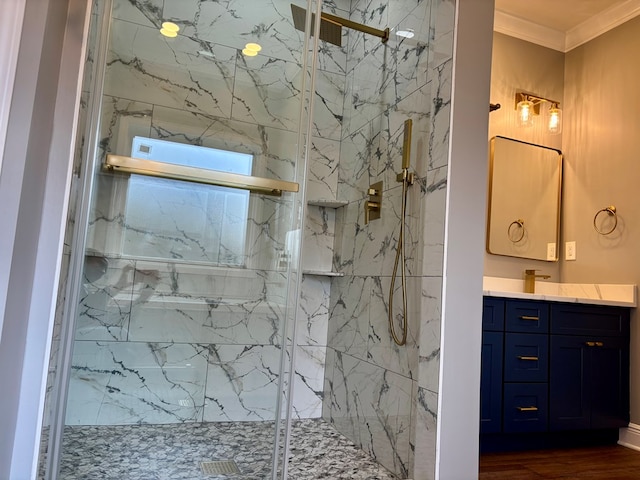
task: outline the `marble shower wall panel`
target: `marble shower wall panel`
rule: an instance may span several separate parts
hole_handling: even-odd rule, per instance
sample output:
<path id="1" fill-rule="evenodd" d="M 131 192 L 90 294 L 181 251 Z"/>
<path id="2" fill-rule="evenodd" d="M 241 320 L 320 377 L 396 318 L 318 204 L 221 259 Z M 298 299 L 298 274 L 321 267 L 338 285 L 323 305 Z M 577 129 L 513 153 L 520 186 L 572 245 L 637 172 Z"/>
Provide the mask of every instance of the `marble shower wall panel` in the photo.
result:
<path id="1" fill-rule="evenodd" d="M 312 199 L 327 199 L 332 200 L 338 198 L 338 167 L 340 159 L 340 142 L 336 140 L 325 139 L 317 137 L 313 137 L 309 157 L 309 162 L 307 174 L 307 198 Z"/>
<path id="2" fill-rule="evenodd" d="M 204 418 L 204 422 L 231 421 L 254 421 L 271 420 L 275 419 L 281 349 L 277 346 L 219 345 L 208 345 L 208 368 L 206 376 L 206 388 Z"/>
<path id="3" fill-rule="evenodd" d="M 95 424 L 168 423 L 202 420 L 205 386 L 204 381 L 207 365 L 207 353 L 204 347 L 194 344 L 76 341 L 75 345 L 67 417 L 67 425 Z"/>
<path id="4" fill-rule="evenodd" d="M 333 279 L 329 314 L 328 345 L 337 351 L 361 359 L 366 360 L 369 329 L 369 305 L 371 300 L 372 282 L 370 278 L 354 276 L 346 276 Z"/>
<path id="5" fill-rule="evenodd" d="M 441 276 L 443 271 L 444 237 L 445 232 L 444 223 L 446 211 L 447 176 L 447 167 L 445 166 L 430 171 L 426 179 L 421 179 L 419 185 L 423 192 L 425 199 L 420 222 L 422 226 L 421 239 L 420 260 L 423 276 Z"/>
<path id="6" fill-rule="evenodd" d="M 237 53 L 235 49 L 219 45 L 207 46 L 214 57 L 198 55 L 202 48 L 200 43 L 182 35 L 170 40 L 161 36 L 157 28 L 140 26 L 127 21 L 113 20 L 111 41 L 104 86 L 104 94 L 121 98 L 127 98 L 158 105 L 209 114 L 227 118 L 231 116 L 231 102 L 233 91 L 233 76 L 235 68 Z"/>
<path id="7" fill-rule="evenodd" d="M 168 341 L 182 343 L 198 342 L 203 343 L 253 345 L 280 345 L 280 331 L 285 309 L 286 279 L 281 272 L 220 269 L 214 270 L 210 267 L 181 264 L 137 261 L 134 283 L 129 341 Z"/>
<path id="8" fill-rule="evenodd" d="M 78 311 L 75 334 L 75 340 L 97 340 L 124 341 L 128 338 L 131 307 L 132 290 L 134 282 L 134 261 L 87 256 L 85 262 L 84 277 Z M 97 270 L 105 268 L 104 274 L 96 278 L 100 274 Z"/>
<path id="9" fill-rule="evenodd" d="M 412 426 L 412 444 L 411 455 L 412 459 L 411 463 L 413 468 L 410 474 L 410 478 L 429 480 L 434 480 L 436 477 L 435 473 L 436 459 L 438 395 L 425 389 L 416 386 L 414 381 L 414 392 L 417 392 L 414 398 L 414 412 Z"/>
<path id="10" fill-rule="evenodd" d="M 412 380 L 345 354 L 338 353 L 333 373 L 332 420 L 337 428 L 388 469 L 397 472 L 405 478 L 409 471 Z"/>
<path id="11" fill-rule="evenodd" d="M 312 206 L 307 209 L 306 214 L 304 246 L 303 263 L 303 270 L 330 271 L 332 263 L 334 239 L 334 229 L 336 213 L 334 208 L 316 207 Z"/>
<path id="12" fill-rule="evenodd" d="M 424 277 L 418 280 L 421 286 L 421 314 L 419 334 L 419 365 L 418 384 L 420 388 L 436 394 L 439 390 L 440 340 L 441 330 L 442 277 Z"/>
<path id="13" fill-rule="evenodd" d="M 343 137 L 340 147 L 340 160 L 338 172 L 338 186 L 337 199 L 352 202 L 363 199 L 370 184 L 373 165 L 380 154 L 378 147 L 379 139 L 371 124 L 367 123 L 361 128 Z"/>
<path id="14" fill-rule="evenodd" d="M 327 341 L 331 282 L 330 278 L 321 276 L 309 275 L 303 275 L 302 280 L 300 299 L 296 316 L 297 328 L 297 345 L 308 346 L 327 346 Z"/>
<path id="15" fill-rule="evenodd" d="M 322 415 L 323 387 L 325 372 L 324 366 L 325 366 L 327 348 L 323 346 L 297 346 L 296 350 L 293 403 L 293 418 L 299 419 L 308 418 L 320 418 Z"/>

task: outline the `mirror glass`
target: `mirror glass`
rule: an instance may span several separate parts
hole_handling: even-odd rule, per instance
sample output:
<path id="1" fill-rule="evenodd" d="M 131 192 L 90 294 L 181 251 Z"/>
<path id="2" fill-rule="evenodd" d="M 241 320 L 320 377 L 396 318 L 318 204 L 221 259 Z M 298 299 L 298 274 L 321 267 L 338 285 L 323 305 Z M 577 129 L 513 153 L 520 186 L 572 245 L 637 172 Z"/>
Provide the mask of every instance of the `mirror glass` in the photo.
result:
<path id="1" fill-rule="evenodd" d="M 490 140 L 490 175 L 487 235 L 487 251 L 492 254 L 548 261 L 558 261 L 559 228 L 562 168 L 562 153 L 558 150 L 503 137 L 497 136 Z"/>

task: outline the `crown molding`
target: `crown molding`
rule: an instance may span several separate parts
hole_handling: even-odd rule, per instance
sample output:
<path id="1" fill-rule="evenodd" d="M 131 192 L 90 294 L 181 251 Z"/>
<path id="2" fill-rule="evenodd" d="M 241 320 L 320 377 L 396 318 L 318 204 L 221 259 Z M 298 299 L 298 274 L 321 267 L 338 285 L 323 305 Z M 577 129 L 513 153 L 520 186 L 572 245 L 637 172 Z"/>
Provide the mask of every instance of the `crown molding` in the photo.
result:
<path id="1" fill-rule="evenodd" d="M 496 10 L 494 18 L 494 31 L 549 48 L 563 52 L 565 51 L 565 33 L 500 11 Z"/>
<path id="2" fill-rule="evenodd" d="M 640 15 L 640 0 L 627 0 L 608 9 L 582 23 L 570 30 L 566 34 L 565 47 L 565 51 L 569 51 L 597 37 L 639 15 Z"/>
<path id="3" fill-rule="evenodd" d="M 496 10 L 494 20 L 494 31 L 565 53 L 597 37 L 639 15 L 640 15 L 640 0 L 627 0 L 602 12 L 565 33 L 501 11 Z"/>

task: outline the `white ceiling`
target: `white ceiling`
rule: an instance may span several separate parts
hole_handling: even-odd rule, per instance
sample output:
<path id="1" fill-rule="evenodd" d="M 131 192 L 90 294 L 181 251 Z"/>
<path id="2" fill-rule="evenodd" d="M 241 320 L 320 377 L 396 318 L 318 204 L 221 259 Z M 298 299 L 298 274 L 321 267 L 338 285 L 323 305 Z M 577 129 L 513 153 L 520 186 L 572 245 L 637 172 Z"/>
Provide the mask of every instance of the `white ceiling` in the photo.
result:
<path id="1" fill-rule="evenodd" d="M 495 0 L 496 15 L 495 20 L 495 30 L 558 50 L 567 51 L 600 35 L 640 14 L 640 0 Z"/>

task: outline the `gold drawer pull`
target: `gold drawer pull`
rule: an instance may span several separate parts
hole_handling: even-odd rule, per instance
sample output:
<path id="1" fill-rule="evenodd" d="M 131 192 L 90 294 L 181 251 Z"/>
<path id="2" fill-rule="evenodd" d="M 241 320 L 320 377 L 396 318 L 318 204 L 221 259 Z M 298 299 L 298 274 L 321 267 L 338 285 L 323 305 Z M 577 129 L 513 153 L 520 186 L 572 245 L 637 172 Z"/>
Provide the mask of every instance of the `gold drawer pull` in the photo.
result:
<path id="1" fill-rule="evenodd" d="M 523 320 L 538 321 L 539 319 L 539 317 L 537 316 L 528 316 L 525 315 L 518 317 Z"/>
<path id="2" fill-rule="evenodd" d="M 519 360 L 532 361 L 537 361 L 540 359 L 536 356 L 519 356 L 517 357 Z"/>
<path id="3" fill-rule="evenodd" d="M 518 410 L 522 412 L 537 411 L 538 411 L 538 407 L 532 406 L 528 407 L 517 407 Z"/>
<path id="4" fill-rule="evenodd" d="M 591 347 L 603 347 L 605 343 L 597 341 L 595 342 L 591 341 L 587 341 L 586 343 L 585 341 L 586 346 Z"/>

